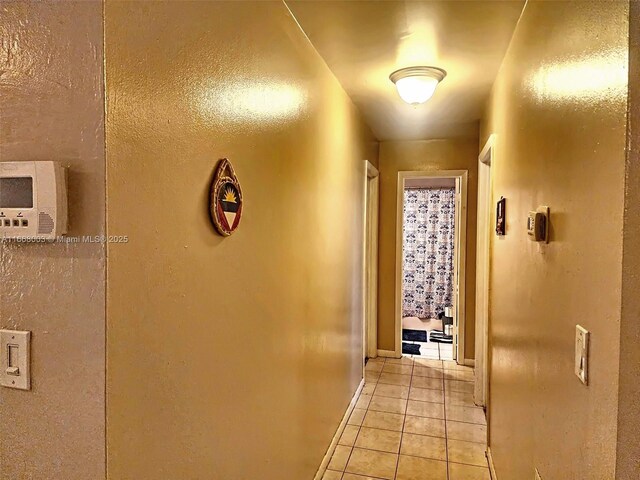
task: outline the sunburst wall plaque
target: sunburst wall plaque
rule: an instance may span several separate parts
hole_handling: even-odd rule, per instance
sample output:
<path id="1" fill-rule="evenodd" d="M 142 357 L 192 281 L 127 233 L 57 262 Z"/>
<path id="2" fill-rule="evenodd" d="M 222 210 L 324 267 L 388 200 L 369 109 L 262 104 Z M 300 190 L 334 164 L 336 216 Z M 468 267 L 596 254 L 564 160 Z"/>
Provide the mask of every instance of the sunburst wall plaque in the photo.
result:
<path id="1" fill-rule="evenodd" d="M 237 229 L 241 219 L 243 203 L 241 188 L 232 166 L 228 159 L 224 158 L 217 165 L 213 181 L 211 186 L 210 199 L 210 213 L 212 221 L 217 231 L 224 236 L 229 236 Z"/>

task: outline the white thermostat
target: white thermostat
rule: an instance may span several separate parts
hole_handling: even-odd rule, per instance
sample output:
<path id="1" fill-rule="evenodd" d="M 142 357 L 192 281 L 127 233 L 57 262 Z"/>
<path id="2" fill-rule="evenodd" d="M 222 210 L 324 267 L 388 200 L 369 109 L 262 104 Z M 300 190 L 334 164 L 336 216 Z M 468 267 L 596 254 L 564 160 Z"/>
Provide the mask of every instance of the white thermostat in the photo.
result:
<path id="1" fill-rule="evenodd" d="M 67 202 L 66 171 L 61 165 L 52 161 L 26 161 L 24 162 L 0 162 L 0 238 L 28 241 L 34 239 L 52 239 L 67 233 Z"/>
<path id="2" fill-rule="evenodd" d="M 549 207 L 543 206 L 534 211 L 529 212 L 527 220 L 527 233 L 532 241 L 548 243 L 549 241 Z"/>

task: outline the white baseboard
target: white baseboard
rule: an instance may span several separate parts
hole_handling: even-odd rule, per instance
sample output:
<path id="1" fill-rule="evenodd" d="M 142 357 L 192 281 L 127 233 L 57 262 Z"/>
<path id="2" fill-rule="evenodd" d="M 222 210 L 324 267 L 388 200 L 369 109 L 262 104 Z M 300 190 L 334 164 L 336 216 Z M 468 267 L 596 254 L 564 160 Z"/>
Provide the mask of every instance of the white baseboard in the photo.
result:
<path id="1" fill-rule="evenodd" d="M 378 349 L 378 356 L 382 357 L 393 358 L 398 358 L 398 357 L 395 351 L 383 350 Z"/>
<path id="2" fill-rule="evenodd" d="M 486 455 L 488 461 L 491 480 L 497 480 L 497 475 L 496 473 L 492 455 L 490 447 L 487 447 Z"/>
<path id="3" fill-rule="evenodd" d="M 464 365 L 467 366 L 471 367 L 475 367 L 475 359 L 464 359 Z"/>
<path id="4" fill-rule="evenodd" d="M 364 386 L 365 381 L 363 378 L 349 404 L 340 424 L 337 429 L 335 434 L 327 451 L 313 480 L 321 480 L 330 462 L 332 456 L 338 444 L 340 438 L 347 424 L 349 418 L 357 402 L 359 396 Z"/>

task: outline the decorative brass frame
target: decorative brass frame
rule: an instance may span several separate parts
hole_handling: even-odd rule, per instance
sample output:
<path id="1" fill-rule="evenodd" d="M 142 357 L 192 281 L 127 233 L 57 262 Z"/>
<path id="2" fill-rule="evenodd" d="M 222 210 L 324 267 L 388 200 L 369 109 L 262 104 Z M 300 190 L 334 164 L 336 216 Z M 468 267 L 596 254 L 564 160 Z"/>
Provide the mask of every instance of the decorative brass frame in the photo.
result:
<path id="1" fill-rule="evenodd" d="M 216 167 L 214 178 L 211 185 L 210 192 L 210 198 L 209 211 L 212 222 L 215 228 L 220 235 L 229 236 L 236 231 L 242 218 L 243 200 L 242 189 L 230 161 L 226 158 L 221 159 Z M 238 212 L 239 218 L 236 222 L 236 227 L 230 226 L 230 229 L 227 229 L 219 215 L 218 209 L 220 188 L 227 183 L 232 183 L 238 192 L 238 203 L 240 204 Z"/>

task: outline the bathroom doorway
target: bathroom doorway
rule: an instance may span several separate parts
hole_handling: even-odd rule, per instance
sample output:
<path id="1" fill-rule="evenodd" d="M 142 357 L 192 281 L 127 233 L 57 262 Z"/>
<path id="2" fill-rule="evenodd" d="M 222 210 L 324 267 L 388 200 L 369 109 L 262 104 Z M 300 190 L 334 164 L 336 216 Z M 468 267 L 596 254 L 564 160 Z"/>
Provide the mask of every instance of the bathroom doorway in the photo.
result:
<path id="1" fill-rule="evenodd" d="M 417 172 L 398 172 L 398 199 L 396 249 L 396 354 L 408 355 L 439 360 L 455 360 L 464 364 L 465 271 L 467 171 L 453 171 Z"/>

